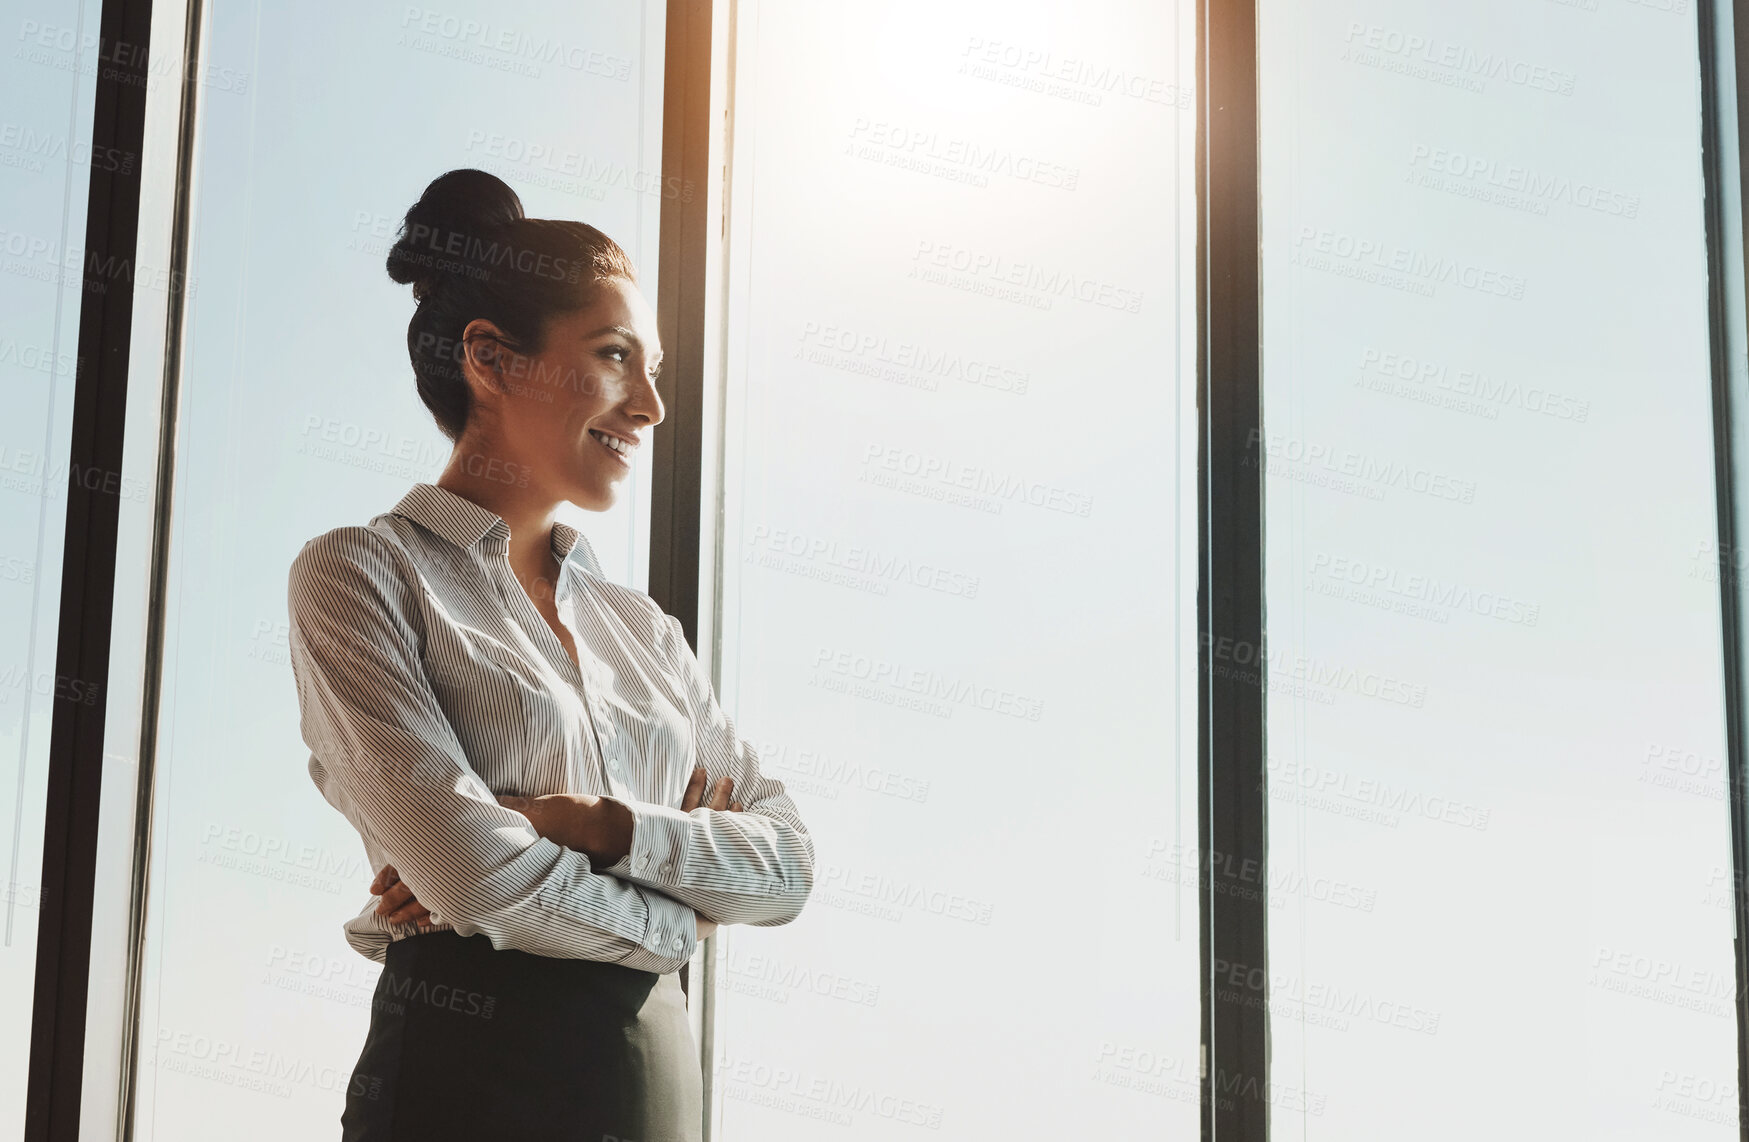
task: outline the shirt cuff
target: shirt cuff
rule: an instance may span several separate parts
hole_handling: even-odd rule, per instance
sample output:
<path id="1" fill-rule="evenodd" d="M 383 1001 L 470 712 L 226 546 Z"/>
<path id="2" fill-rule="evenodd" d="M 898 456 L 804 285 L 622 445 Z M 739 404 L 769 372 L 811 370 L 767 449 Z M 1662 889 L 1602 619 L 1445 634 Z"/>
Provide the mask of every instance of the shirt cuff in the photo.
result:
<path id="1" fill-rule="evenodd" d="M 696 913 L 689 906 L 653 891 L 640 892 L 648 906 L 648 921 L 645 935 L 639 946 L 618 962 L 624 966 L 659 974 L 675 971 L 692 957 L 697 944 Z"/>
<path id="2" fill-rule="evenodd" d="M 626 806 L 633 816 L 632 840 L 626 856 L 599 871 L 656 886 L 678 886 L 683 883 L 693 819 L 688 813 L 672 807 L 615 797 L 610 798 Z"/>

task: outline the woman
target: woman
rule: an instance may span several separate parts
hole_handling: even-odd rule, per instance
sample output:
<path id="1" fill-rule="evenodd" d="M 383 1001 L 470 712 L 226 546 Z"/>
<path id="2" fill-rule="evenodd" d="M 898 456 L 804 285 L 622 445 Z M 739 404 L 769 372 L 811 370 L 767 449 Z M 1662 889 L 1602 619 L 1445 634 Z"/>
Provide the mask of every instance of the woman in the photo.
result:
<path id="1" fill-rule="evenodd" d="M 599 577 L 588 540 L 555 518 L 562 502 L 597 511 L 611 507 L 663 408 L 654 386 L 662 348 L 629 259 L 609 237 L 583 223 L 528 219 L 510 188 L 488 173 L 459 169 L 434 180 L 407 215 L 387 269 L 418 301 L 407 338 L 419 394 L 455 448 L 436 484 L 418 484 L 389 512 L 310 540 L 290 568 L 291 653 L 313 780 L 362 835 L 380 896 L 345 926 L 352 947 L 385 965 L 342 1119 L 345 1140 L 450 1138 L 688 1140 L 700 1137 L 701 1075 L 676 973 L 718 923 L 785 924 L 799 914 L 813 883 L 813 843 L 781 783 L 760 773 L 756 752 L 736 734 L 677 623 L 646 595 Z"/>

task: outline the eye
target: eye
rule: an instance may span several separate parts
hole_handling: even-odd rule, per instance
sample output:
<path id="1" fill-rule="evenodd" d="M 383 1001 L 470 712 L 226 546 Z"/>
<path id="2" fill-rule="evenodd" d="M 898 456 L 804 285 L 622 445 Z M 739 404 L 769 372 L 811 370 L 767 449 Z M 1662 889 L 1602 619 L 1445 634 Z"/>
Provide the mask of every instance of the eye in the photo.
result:
<path id="1" fill-rule="evenodd" d="M 628 347 L 623 345 L 609 345 L 602 350 L 603 355 L 620 354 L 616 359 L 623 361 L 628 356 L 630 351 Z"/>

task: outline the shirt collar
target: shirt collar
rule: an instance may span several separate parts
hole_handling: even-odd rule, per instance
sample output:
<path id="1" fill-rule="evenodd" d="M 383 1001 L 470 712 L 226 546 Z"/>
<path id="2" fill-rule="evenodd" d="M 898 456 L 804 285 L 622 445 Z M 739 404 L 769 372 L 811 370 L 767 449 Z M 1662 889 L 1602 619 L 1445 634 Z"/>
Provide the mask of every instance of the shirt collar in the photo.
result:
<path id="1" fill-rule="evenodd" d="M 392 513 L 411 520 L 459 547 L 470 550 L 487 537 L 494 537 L 499 545 L 506 545 L 511 531 L 501 516 L 436 484 L 418 483 L 392 508 Z M 562 565 L 575 557 L 587 565 L 591 562 L 588 546 L 577 529 L 556 520 L 551 531 L 552 551 Z"/>

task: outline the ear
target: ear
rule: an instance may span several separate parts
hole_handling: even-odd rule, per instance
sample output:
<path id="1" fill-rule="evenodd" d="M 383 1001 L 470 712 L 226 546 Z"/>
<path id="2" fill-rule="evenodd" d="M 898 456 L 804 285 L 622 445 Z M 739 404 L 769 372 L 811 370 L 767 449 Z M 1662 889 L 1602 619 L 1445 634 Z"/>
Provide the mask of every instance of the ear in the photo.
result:
<path id="1" fill-rule="evenodd" d="M 476 318 L 465 327 L 460 342 L 459 363 L 476 405 L 500 398 L 509 392 L 507 380 L 514 366 L 514 342 L 502 329 L 486 319 Z"/>

